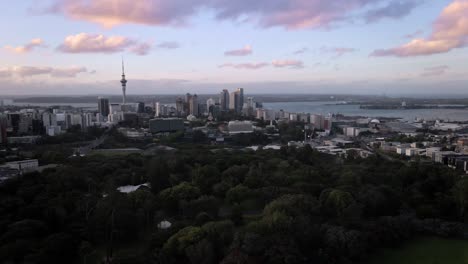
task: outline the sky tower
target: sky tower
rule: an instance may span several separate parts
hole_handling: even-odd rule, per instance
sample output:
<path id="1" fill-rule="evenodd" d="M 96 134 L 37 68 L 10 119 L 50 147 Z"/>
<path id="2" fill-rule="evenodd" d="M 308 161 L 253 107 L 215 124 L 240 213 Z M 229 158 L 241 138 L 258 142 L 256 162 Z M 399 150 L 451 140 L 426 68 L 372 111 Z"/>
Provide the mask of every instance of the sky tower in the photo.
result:
<path id="1" fill-rule="evenodd" d="M 127 80 L 125 79 L 124 64 L 123 57 L 122 60 L 122 77 L 121 81 L 120 81 L 122 85 L 123 99 L 123 105 L 126 105 L 126 88 Z"/>

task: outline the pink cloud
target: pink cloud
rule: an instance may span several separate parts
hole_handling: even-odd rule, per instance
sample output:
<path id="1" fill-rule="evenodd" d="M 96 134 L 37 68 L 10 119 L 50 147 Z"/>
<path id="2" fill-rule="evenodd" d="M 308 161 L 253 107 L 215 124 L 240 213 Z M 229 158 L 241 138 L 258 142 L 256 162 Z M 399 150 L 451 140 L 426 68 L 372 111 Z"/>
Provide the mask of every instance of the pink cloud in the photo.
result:
<path id="1" fill-rule="evenodd" d="M 243 69 L 247 69 L 254 70 L 263 68 L 269 66 L 269 63 L 262 62 L 260 63 L 242 63 L 238 64 L 228 63 L 217 66 L 220 68 L 226 68 Z"/>
<path id="2" fill-rule="evenodd" d="M 117 25 L 126 24 L 161 25 L 177 25 L 184 24 L 187 17 L 193 14 L 203 3 L 203 1 L 197 0 L 154 0 L 150 1 L 118 0 L 56 0 L 54 5 L 48 11 L 63 13 L 73 19 L 87 21 L 99 24 L 105 27 L 112 27 Z"/>
<path id="3" fill-rule="evenodd" d="M 145 42 L 139 42 L 133 39 L 121 36 L 110 36 L 108 37 L 101 34 L 97 34 L 79 33 L 79 34 L 67 36 L 62 44 L 56 48 L 58 50 L 65 53 L 111 53 L 122 52 L 126 50 L 141 56 L 148 54 L 152 48 L 152 44 Z"/>
<path id="4" fill-rule="evenodd" d="M 272 62 L 272 65 L 277 68 L 284 68 L 284 67 L 300 69 L 298 68 L 304 68 L 304 65 L 302 61 L 298 60 L 276 60 Z"/>
<path id="5" fill-rule="evenodd" d="M 103 35 L 99 34 L 95 34 L 79 33 L 81 34 L 67 36 L 64 41 L 64 43 L 59 46 L 58 50 L 68 53 L 94 53 L 98 52 L 107 53 L 111 53 L 120 52 L 133 45 L 134 41 L 128 38 L 120 36 L 115 36 L 107 37 Z"/>
<path id="6" fill-rule="evenodd" d="M 408 43 L 396 48 L 375 50 L 370 56 L 391 56 L 404 57 L 428 55 L 441 53 L 445 53 L 457 48 L 462 48 L 468 46 L 468 0 L 455 0 L 445 8 L 434 23 L 431 35 L 427 38 L 417 38 L 412 40 Z"/>
<path id="7" fill-rule="evenodd" d="M 439 76 L 445 74 L 446 72 L 449 68 L 447 65 L 443 65 L 439 66 L 431 67 L 424 69 L 424 71 L 421 75 L 422 77 L 426 77 Z"/>
<path id="8" fill-rule="evenodd" d="M 237 49 L 224 52 L 225 56 L 244 56 L 251 55 L 253 51 L 251 46 L 250 45 L 246 45 L 246 46 L 240 49 Z"/>
<path id="9" fill-rule="evenodd" d="M 15 47 L 11 46 L 5 46 L 5 50 L 6 49 L 12 52 L 20 54 L 28 53 L 32 51 L 36 48 L 39 47 L 45 47 L 44 41 L 40 38 L 36 38 L 34 39 L 33 39 L 27 44 L 23 46 L 19 46 Z"/>
<path id="10" fill-rule="evenodd" d="M 54 0 L 54 5 L 47 10 L 50 12 L 61 13 L 75 20 L 87 21 L 109 27 L 126 24 L 161 25 L 185 25 L 188 19 L 202 9 L 213 11 L 217 19 L 223 20 L 227 19 L 236 20 L 242 17 L 244 21 L 254 21 L 265 27 L 272 27 L 276 26 L 293 29 L 329 27 L 337 22 L 346 20 L 348 15 L 354 12 L 380 2 L 386 3 L 388 0 L 355 0 L 339 1 L 307 0 L 235 0 L 147 0 L 143 1 L 125 0 Z M 382 15 L 397 17 L 405 15 L 401 7 L 401 15 L 393 9 L 382 11 Z"/>

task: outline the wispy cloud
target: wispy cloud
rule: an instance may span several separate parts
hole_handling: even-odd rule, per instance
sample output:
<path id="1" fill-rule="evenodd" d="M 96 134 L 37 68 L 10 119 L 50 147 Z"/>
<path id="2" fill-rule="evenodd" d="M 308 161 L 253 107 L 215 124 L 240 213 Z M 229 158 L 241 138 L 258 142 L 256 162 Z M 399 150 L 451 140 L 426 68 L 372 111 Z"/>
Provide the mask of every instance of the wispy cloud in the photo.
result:
<path id="1" fill-rule="evenodd" d="M 251 55 L 253 51 L 251 46 L 250 45 L 246 45 L 245 47 L 238 49 L 226 51 L 224 54 L 226 55 L 224 56 L 244 56 Z"/>
<path id="2" fill-rule="evenodd" d="M 297 69 L 304 68 L 304 64 L 302 61 L 298 60 L 276 60 L 272 62 L 272 65 L 277 68 L 283 68 L 287 67 L 288 68 L 292 68 Z"/>
<path id="3" fill-rule="evenodd" d="M 75 66 L 62 68 L 58 67 L 56 68 L 52 67 L 36 66 L 16 66 L 12 67 L 0 69 L 0 77 L 9 77 L 16 76 L 21 78 L 34 77 L 34 76 L 47 75 L 51 77 L 60 78 L 75 78 L 78 74 L 87 72 L 87 69 L 84 67 L 79 67 Z"/>
<path id="4" fill-rule="evenodd" d="M 367 23 L 376 22 L 382 19 L 389 18 L 397 19 L 406 16 L 410 14 L 412 10 L 418 6 L 422 2 L 414 0 L 395 0 L 390 2 L 384 6 L 374 9 L 368 11 L 365 15 L 365 20 Z"/>
<path id="5" fill-rule="evenodd" d="M 261 63 L 241 63 L 237 64 L 231 63 L 226 63 L 219 66 L 217 67 L 222 68 L 229 68 L 240 69 L 244 69 L 255 70 L 267 67 L 269 66 L 269 63 L 263 62 L 259 62 Z"/>
<path id="6" fill-rule="evenodd" d="M 293 52 L 294 55 L 302 54 L 307 52 L 309 49 L 306 47 L 302 47 L 304 48 L 301 48 Z"/>
<path id="7" fill-rule="evenodd" d="M 414 32 L 403 36 L 405 38 L 412 39 L 423 34 L 425 32 L 421 30 L 418 30 Z"/>
<path id="8" fill-rule="evenodd" d="M 162 42 L 157 45 L 158 48 L 169 49 L 176 49 L 180 48 L 180 44 L 178 42 L 170 41 L 164 41 L 166 42 Z"/>
<path id="9" fill-rule="evenodd" d="M 135 54 L 140 56 L 144 56 L 148 54 L 152 50 L 153 46 L 152 44 L 144 42 L 145 43 L 140 43 L 135 45 L 131 47 L 130 48 L 129 50 Z"/>
<path id="10" fill-rule="evenodd" d="M 347 47 L 322 47 L 321 50 L 322 53 L 329 53 L 333 54 L 335 58 L 338 57 L 340 57 L 346 54 L 347 53 L 352 53 L 357 51 L 356 49 Z"/>
<path id="11" fill-rule="evenodd" d="M 449 68 L 449 66 L 445 65 L 441 65 L 439 66 L 432 67 L 426 68 L 425 67 L 424 72 L 420 75 L 423 77 L 439 76 L 445 74 L 446 72 Z"/>
<path id="12" fill-rule="evenodd" d="M 17 47 L 9 46 L 9 45 L 4 48 L 12 52 L 20 54 L 28 53 L 32 51 L 36 48 L 41 47 L 46 47 L 43 40 L 40 38 L 36 38 L 34 39 L 33 39 L 28 43 L 22 46 L 15 46 Z"/>
<path id="13" fill-rule="evenodd" d="M 454 0 L 445 8 L 434 23 L 431 35 L 427 38 L 416 38 L 401 46 L 389 49 L 383 49 L 375 50 L 370 56 L 388 56 L 405 57 L 431 55 L 441 53 L 445 53 L 457 48 L 462 48 L 468 46 L 468 41 L 467 37 L 468 33 L 468 21 L 467 17 L 468 11 L 468 0 Z"/>

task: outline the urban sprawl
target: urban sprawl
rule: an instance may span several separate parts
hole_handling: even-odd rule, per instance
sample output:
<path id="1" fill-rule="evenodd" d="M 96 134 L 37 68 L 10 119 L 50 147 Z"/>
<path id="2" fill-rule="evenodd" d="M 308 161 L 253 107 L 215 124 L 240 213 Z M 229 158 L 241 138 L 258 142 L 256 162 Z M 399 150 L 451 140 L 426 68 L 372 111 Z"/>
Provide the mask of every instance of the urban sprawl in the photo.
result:
<path id="1" fill-rule="evenodd" d="M 349 117 L 333 113 L 325 115 L 313 113 L 296 113 L 266 109 L 252 97 L 244 96 L 244 88 L 239 88 L 234 91 L 222 90 L 218 98 L 212 97 L 205 102 L 201 102 L 196 94 L 190 94 L 177 98 L 174 104 L 169 105 L 156 102 L 127 103 L 125 74 L 123 71 L 121 80 L 123 96 L 121 103 L 111 103 L 108 98 L 98 97 L 97 102 L 97 110 L 90 110 L 65 106 L 43 107 L 24 107 L 12 106 L 14 100 L 8 99 L 1 100 L 0 131 L 4 163 L 0 168 L 0 181 L 23 173 L 44 169 L 58 164 L 43 164 L 32 155 L 25 155 L 30 146 L 44 144 L 44 140 L 65 135 L 71 131 L 86 133 L 91 129 L 116 130 L 131 141 L 149 140 L 151 147 L 159 143 L 161 147 L 164 138 L 177 134 L 182 141 L 202 135 L 204 140 L 199 142 L 226 149 L 233 148 L 244 148 L 251 151 L 262 149 L 281 149 L 282 145 L 302 147 L 307 145 L 323 153 L 348 157 L 366 158 L 372 155 L 381 155 L 388 159 L 406 159 L 412 161 L 442 163 L 454 169 L 468 172 L 468 142 L 467 125 L 463 123 L 445 123 L 440 120 L 415 120 L 408 122 L 392 118 Z M 82 156 L 102 149 L 102 144 L 108 136 L 105 131 L 102 136 L 82 144 L 77 143 L 72 156 Z M 267 140 L 258 141 L 253 137 L 248 140 L 249 146 L 234 144 L 236 137 L 253 134 L 260 135 Z M 114 152 L 143 152 L 144 148 L 129 147 L 122 149 L 107 149 Z"/>

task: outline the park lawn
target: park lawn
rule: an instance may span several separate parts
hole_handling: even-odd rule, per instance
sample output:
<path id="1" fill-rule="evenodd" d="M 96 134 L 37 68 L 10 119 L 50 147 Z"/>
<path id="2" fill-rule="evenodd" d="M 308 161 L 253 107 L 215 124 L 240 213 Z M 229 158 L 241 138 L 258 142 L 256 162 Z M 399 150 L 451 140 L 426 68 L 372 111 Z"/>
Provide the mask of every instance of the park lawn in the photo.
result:
<path id="1" fill-rule="evenodd" d="M 413 240 L 402 245 L 401 247 L 393 249 L 383 249 L 378 251 L 372 255 L 370 261 L 366 262 L 368 264 L 446 264 L 468 264 L 468 240 L 459 240 L 430 237 L 425 237 Z"/>

